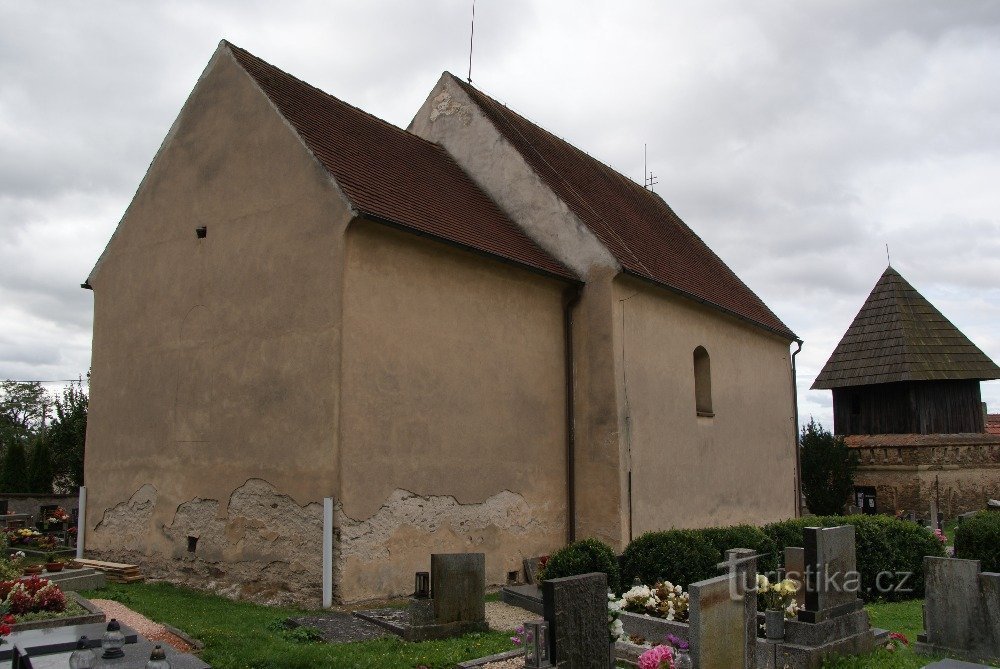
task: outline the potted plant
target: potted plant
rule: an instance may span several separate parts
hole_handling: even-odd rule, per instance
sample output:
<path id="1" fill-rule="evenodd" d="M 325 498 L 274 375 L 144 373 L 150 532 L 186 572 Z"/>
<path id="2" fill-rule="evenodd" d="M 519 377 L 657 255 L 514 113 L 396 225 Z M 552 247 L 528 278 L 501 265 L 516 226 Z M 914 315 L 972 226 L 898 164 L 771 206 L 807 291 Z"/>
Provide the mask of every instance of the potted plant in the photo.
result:
<path id="1" fill-rule="evenodd" d="M 788 578 L 771 584 L 766 576 L 758 574 L 757 579 L 757 588 L 759 601 L 763 604 L 765 611 L 765 633 L 767 639 L 775 640 L 784 639 L 784 621 L 786 616 L 793 616 L 795 608 L 794 598 L 799 589 L 799 582 Z"/>
<path id="2" fill-rule="evenodd" d="M 46 553 L 45 558 L 46 563 L 45 566 L 46 570 L 50 572 L 60 572 L 63 568 L 63 561 L 53 553 Z"/>
<path id="3" fill-rule="evenodd" d="M 42 573 L 43 567 L 39 564 L 35 564 L 33 565 L 28 565 L 24 567 L 23 572 L 25 576 L 37 575 Z"/>

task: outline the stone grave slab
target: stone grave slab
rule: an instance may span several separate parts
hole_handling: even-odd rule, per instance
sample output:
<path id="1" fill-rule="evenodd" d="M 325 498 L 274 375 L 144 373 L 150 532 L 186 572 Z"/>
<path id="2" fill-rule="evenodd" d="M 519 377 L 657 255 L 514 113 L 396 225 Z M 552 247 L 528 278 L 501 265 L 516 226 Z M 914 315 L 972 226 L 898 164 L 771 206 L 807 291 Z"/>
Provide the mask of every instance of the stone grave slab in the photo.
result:
<path id="1" fill-rule="evenodd" d="M 457 554 L 431 554 L 431 595 L 433 599 L 434 619 L 437 624 L 445 624 L 461 622 L 485 622 L 485 553 L 459 553 Z"/>
<path id="2" fill-rule="evenodd" d="M 322 635 L 324 641 L 328 643 L 344 643 L 371 640 L 387 636 L 391 633 L 387 629 L 372 622 L 355 616 L 349 613 L 335 612 L 329 612 L 319 616 L 305 616 L 286 619 L 285 625 L 290 628 L 301 627 L 312 627 L 318 629 Z"/>
<path id="3" fill-rule="evenodd" d="M 980 572 L 980 561 L 926 556 L 924 560 L 925 581 L 924 620 L 925 632 L 919 635 L 915 650 L 928 653 L 944 652 L 972 660 L 1000 661 L 1000 574 Z"/>
<path id="4" fill-rule="evenodd" d="M 806 574 L 805 589 L 805 610 L 799 613 L 799 619 L 807 622 L 816 623 L 830 618 L 855 612 L 864 606 L 856 593 L 860 580 L 856 567 L 855 528 L 850 525 L 829 528 L 805 528 L 804 533 Z"/>
<path id="5" fill-rule="evenodd" d="M 101 639 L 106 630 L 107 624 L 103 623 L 73 624 L 60 627 L 52 627 L 13 632 L 4 639 L 4 644 L 0 645 L 0 660 L 12 659 L 18 652 L 30 654 L 49 653 L 74 650 L 80 636 L 87 636 L 92 647 L 99 647 Z M 125 637 L 126 644 L 135 644 L 139 638 L 135 630 L 122 623 L 121 630 Z"/>
<path id="6" fill-rule="evenodd" d="M 501 600 L 505 603 L 525 609 L 541 616 L 543 615 L 542 594 L 541 588 L 536 585 L 518 585 L 516 586 L 506 586 L 501 589 Z"/>
<path id="7" fill-rule="evenodd" d="M 786 577 L 797 581 L 801 584 L 805 584 L 805 552 L 803 547 L 786 547 L 784 550 L 784 565 Z M 805 607 L 805 588 L 801 586 L 795 596 L 795 601 L 799 607 Z"/>
<path id="8" fill-rule="evenodd" d="M 115 669 L 144 669 L 155 644 L 141 637 L 136 643 L 128 644 L 124 647 L 125 657 L 119 660 L 113 665 Z M 40 655 L 35 655 L 24 658 L 17 669 L 66 669 L 72 650 L 63 652 Z M 180 653 L 168 645 L 161 645 L 172 668 L 173 669 L 211 669 L 211 666 L 196 656 L 186 653 Z"/>
<path id="9" fill-rule="evenodd" d="M 700 669 L 740 669 L 754 666 L 755 659 L 747 657 L 746 631 L 747 627 L 743 597 L 737 595 L 737 574 L 728 574 L 688 585 L 690 609 L 689 619 L 691 652 L 694 663 Z"/>
<path id="10" fill-rule="evenodd" d="M 522 562 L 525 575 L 525 584 L 532 585 L 537 585 L 537 579 L 538 573 L 541 568 L 541 557 L 531 557 L 529 558 L 524 558 Z"/>
<path id="11" fill-rule="evenodd" d="M 607 577 L 602 572 L 547 580 L 542 585 L 544 618 L 549 623 L 550 653 L 556 667 L 567 669 L 609 669 L 611 653 L 607 616 Z"/>
<path id="12" fill-rule="evenodd" d="M 975 664 L 963 661 L 951 659 L 945 659 L 931 664 L 925 665 L 924 669 L 992 669 L 987 665 L 979 664 Z"/>

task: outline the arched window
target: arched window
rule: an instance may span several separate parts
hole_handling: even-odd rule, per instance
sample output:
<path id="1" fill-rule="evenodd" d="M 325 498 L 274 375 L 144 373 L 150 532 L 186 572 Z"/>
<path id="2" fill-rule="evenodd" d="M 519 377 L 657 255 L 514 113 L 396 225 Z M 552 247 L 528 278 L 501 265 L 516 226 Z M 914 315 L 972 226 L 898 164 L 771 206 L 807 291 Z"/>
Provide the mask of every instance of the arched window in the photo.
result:
<path id="1" fill-rule="evenodd" d="M 693 352 L 696 410 L 698 416 L 714 417 L 712 406 L 710 357 L 705 347 L 699 346 Z"/>

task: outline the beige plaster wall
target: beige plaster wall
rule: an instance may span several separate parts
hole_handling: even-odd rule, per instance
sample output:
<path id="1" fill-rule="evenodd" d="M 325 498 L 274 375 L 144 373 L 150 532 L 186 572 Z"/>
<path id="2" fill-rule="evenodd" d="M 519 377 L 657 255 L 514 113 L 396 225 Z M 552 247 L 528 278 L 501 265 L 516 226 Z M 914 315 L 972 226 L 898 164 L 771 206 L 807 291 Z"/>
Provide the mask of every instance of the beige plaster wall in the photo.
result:
<path id="1" fill-rule="evenodd" d="M 337 429 L 342 239 L 350 214 L 335 185 L 224 47 L 219 49 L 188 99 L 91 277 L 95 301 L 91 398 L 86 463 L 88 550 L 131 550 L 150 557 L 187 557 L 187 536 L 199 537 L 197 556 L 209 560 L 275 562 L 318 578 L 320 563 L 319 501 L 337 493 Z M 194 228 L 207 226 L 207 238 L 197 239 Z"/>
<path id="2" fill-rule="evenodd" d="M 621 269 L 615 258 L 534 171 L 463 90 L 451 73 L 444 73 L 411 122 L 409 130 L 429 140 L 441 143 L 465 170 L 532 239 L 586 281 L 573 314 L 576 446 L 576 537 L 597 537 L 622 550 L 627 539 L 621 504 L 625 494 L 622 472 L 622 444 L 618 421 L 618 407 L 613 340 L 614 301 L 612 279 Z"/>
<path id="3" fill-rule="evenodd" d="M 348 230 L 344 303 L 341 446 L 343 473 L 338 508 L 338 572 L 346 601 L 412 592 L 414 571 L 429 569 L 430 552 L 485 551 L 488 583 L 502 583 L 508 571 L 520 570 L 522 558 L 549 552 L 565 543 L 565 378 L 561 303 L 564 283 L 375 223 L 358 221 Z"/>
<path id="4" fill-rule="evenodd" d="M 615 338 L 626 458 L 630 457 L 632 477 L 632 534 L 636 537 L 647 531 L 748 523 L 759 524 L 794 516 L 794 457 L 792 393 L 789 342 L 660 288 L 622 277 L 615 281 L 616 309 Z M 710 356 L 714 418 L 696 416 L 693 353 L 697 346 L 705 346 Z"/>

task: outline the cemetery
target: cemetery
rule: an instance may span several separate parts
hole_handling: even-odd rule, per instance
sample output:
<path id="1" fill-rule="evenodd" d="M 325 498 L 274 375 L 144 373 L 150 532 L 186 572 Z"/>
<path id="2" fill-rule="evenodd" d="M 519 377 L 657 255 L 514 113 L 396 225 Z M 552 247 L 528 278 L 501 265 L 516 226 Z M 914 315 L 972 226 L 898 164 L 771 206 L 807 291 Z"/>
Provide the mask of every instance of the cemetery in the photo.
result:
<path id="1" fill-rule="evenodd" d="M 364 607 L 311 611 L 240 603 L 142 580 L 141 567 L 86 560 L 62 521 L 47 529 L 40 508 L 23 519 L 11 514 L 4 537 L 9 542 L 0 563 L 12 578 L 0 583 L 0 597 L 6 610 L 0 667 L 66 667 L 72 652 L 108 653 L 109 635 L 121 645 L 121 666 L 144 667 L 161 653 L 171 667 L 237 667 L 258 653 L 286 652 L 309 657 L 288 666 L 334 666 L 368 657 L 383 658 L 365 666 L 527 668 L 576 667 L 823 669 L 837 657 L 856 658 L 857 666 L 932 666 L 983 667 L 1000 662 L 1000 574 L 995 574 L 999 513 L 988 510 L 963 516 L 955 534 L 958 557 L 950 557 L 930 529 L 906 520 L 866 516 L 803 518 L 765 526 L 652 533 L 633 541 L 620 556 L 593 539 L 579 542 L 553 554 L 524 560 L 523 569 L 500 592 L 490 593 L 483 552 L 427 554 L 425 570 L 415 572 L 412 596 Z M 189 643 L 180 650 L 147 637 L 128 624 L 120 624 L 120 635 L 108 631 L 111 619 L 97 604 L 115 598 L 170 624 Z M 16 543 L 30 524 L 42 536 L 52 536 L 67 559 L 49 569 Z M 241 631 L 211 632 L 215 615 L 231 617 L 236 609 L 239 619 L 258 622 L 268 642 L 231 654 L 246 643 Z M 914 613 L 922 603 L 922 613 L 906 636 L 882 627 L 872 617 L 889 606 Z M 872 595 L 876 568 L 886 573 L 913 572 L 906 592 L 890 579 L 888 591 Z M 939 660 L 969 664 L 930 664 Z"/>
<path id="2" fill-rule="evenodd" d="M 7 581 L 0 581 L 0 599 L 7 615 L 1 628 L 0 667 L 65 667 L 72 652 L 93 652 L 99 661 L 110 645 L 121 644 L 120 665 L 144 667 L 162 654 L 171 667 L 250 667 L 256 658 L 288 652 L 290 666 L 480 667 L 490 669 L 563 667 L 578 668 L 822 669 L 826 667 L 983 667 L 1000 665 L 1000 512 L 988 508 L 956 519 L 955 546 L 946 548 L 932 528 L 907 520 L 870 516 L 812 516 L 767 525 L 658 532 L 638 537 L 619 555 L 597 540 L 578 541 L 548 556 L 529 557 L 498 593 L 489 588 L 485 553 L 429 553 L 424 570 L 414 572 L 412 596 L 360 606 L 308 610 L 251 604 L 198 593 L 163 583 L 146 583 L 140 566 L 88 560 L 64 521 L 50 523 L 52 508 L 9 514 L 1 565 Z M 117 601 L 166 624 L 183 641 L 180 650 L 108 615 L 106 601 Z M 48 566 L 26 552 L 20 538 L 29 527 L 54 542 L 66 559 Z M 260 643 L 246 645 L 250 629 Z"/>

